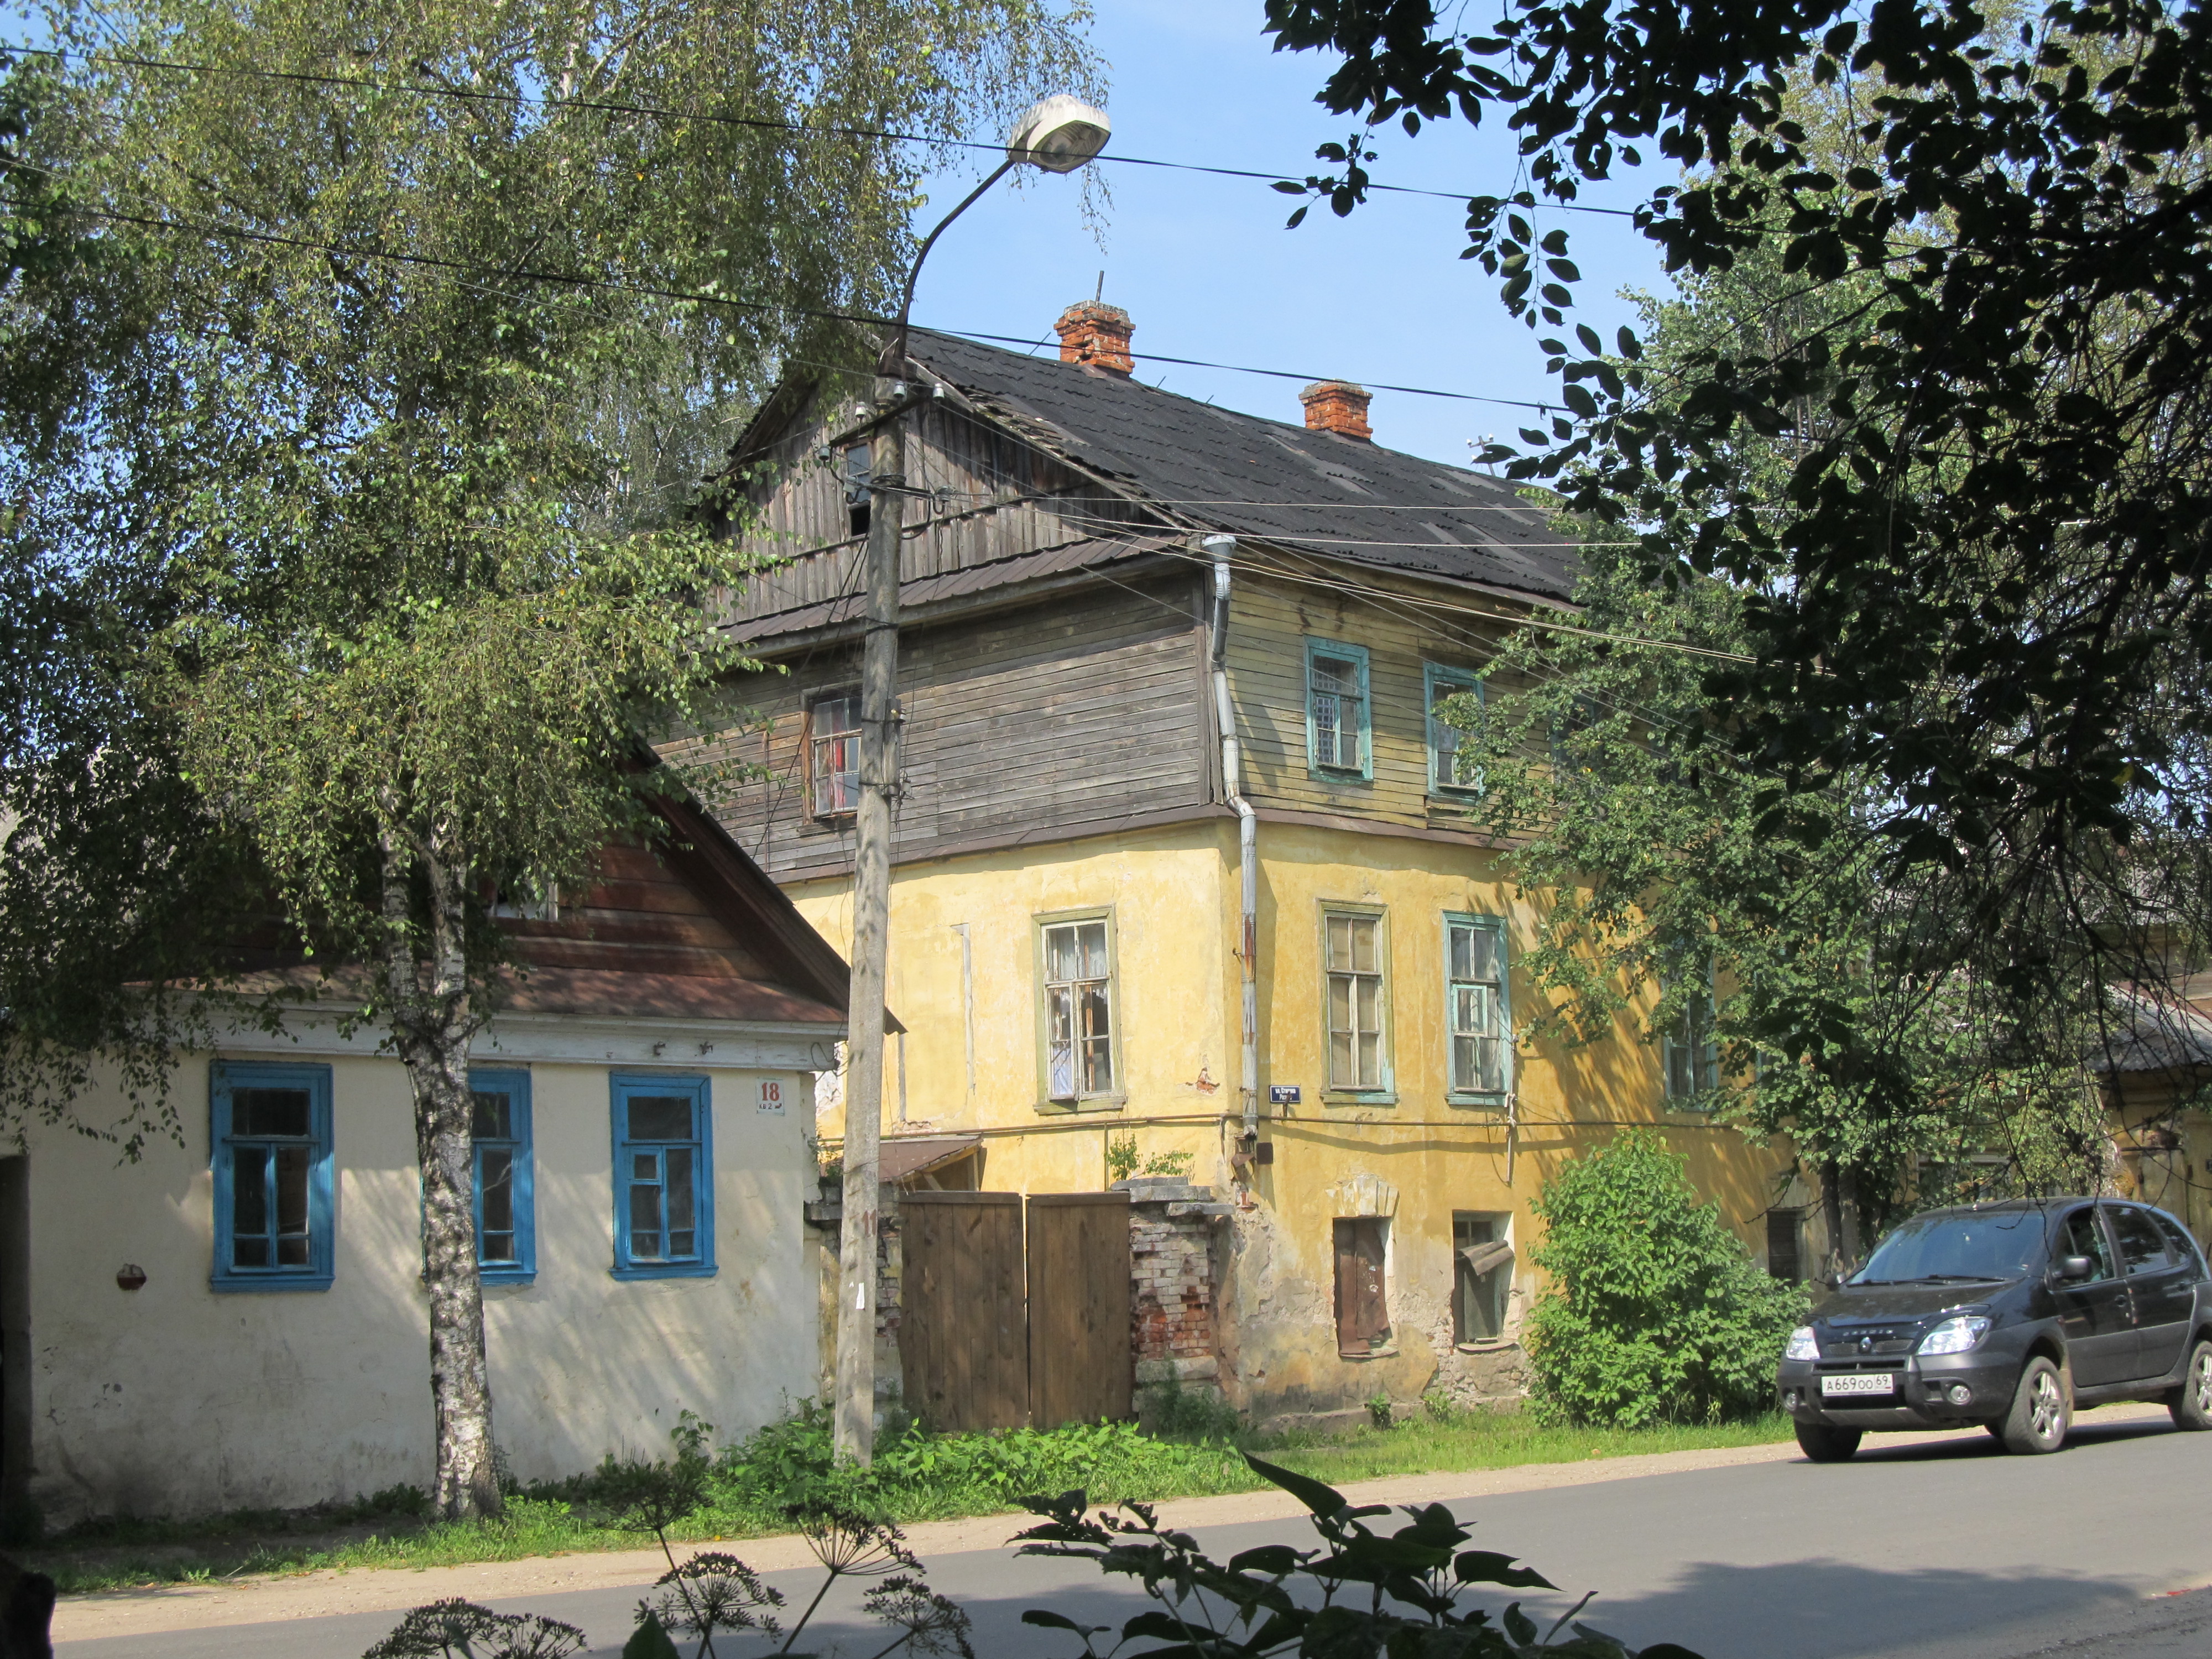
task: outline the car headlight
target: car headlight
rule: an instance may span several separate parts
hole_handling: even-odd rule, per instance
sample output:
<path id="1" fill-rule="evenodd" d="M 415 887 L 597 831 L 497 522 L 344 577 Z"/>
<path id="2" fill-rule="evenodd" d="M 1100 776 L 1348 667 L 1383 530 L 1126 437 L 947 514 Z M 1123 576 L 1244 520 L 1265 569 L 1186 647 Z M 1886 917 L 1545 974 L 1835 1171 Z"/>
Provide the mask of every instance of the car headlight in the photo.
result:
<path id="1" fill-rule="evenodd" d="M 1784 1351 L 1784 1358 L 1791 1360 L 1814 1360 L 1820 1356 L 1816 1333 L 1811 1326 L 1798 1327 L 1791 1333 Z"/>
<path id="2" fill-rule="evenodd" d="M 1947 1319 L 1931 1329 L 1918 1345 L 1917 1352 L 1923 1355 L 1939 1355 L 1966 1352 L 1975 1347 L 1991 1326 L 1987 1317 L 1959 1316 Z"/>

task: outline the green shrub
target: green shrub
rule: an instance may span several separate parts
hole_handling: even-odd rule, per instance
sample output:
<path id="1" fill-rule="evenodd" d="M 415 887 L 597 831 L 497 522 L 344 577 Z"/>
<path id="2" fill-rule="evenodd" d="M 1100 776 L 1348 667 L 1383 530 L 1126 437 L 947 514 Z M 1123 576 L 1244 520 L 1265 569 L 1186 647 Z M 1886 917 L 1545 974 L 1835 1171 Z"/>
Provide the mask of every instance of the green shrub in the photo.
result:
<path id="1" fill-rule="evenodd" d="M 1532 1403 L 1545 1421 L 1635 1429 L 1662 1422 L 1711 1422 L 1756 1414 L 1769 1407 L 1775 1365 L 1790 1331 L 1804 1316 L 1804 1288 L 1775 1280 L 1761 1271 L 1715 1207 L 1699 1204 L 1684 1176 L 1684 1163 L 1647 1133 L 1632 1132 L 1564 1168 L 1546 1184 L 1534 1207 L 1547 1232 L 1530 1258 L 1551 1281 L 1524 1323 L 1523 1340 L 1532 1370 Z"/>

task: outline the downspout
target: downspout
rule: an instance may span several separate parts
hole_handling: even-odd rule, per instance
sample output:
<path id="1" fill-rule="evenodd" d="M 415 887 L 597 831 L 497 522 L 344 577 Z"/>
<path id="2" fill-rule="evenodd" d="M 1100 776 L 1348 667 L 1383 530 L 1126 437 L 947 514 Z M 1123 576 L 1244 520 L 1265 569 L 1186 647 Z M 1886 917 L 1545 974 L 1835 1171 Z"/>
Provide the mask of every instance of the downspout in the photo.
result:
<path id="1" fill-rule="evenodd" d="M 1243 1137 L 1248 1150 L 1258 1135 L 1258 1073 L 1256 1002 L 1256 814 L 1240 792 L 1238 744 L 1227 678 L 1225 659 L 1231 586 L 1231 556 L 1237 545 L 1233 536 L 1216 535 L 1205 538 L 1202 545 L 1213 560 L 1214 611 L 1212 632 L 1212 677 L 1220 747 L 1224 799 L 1238 817 L 1239 832 L 1242 995 L 1241 1086 L 1243 1109 Z"/>

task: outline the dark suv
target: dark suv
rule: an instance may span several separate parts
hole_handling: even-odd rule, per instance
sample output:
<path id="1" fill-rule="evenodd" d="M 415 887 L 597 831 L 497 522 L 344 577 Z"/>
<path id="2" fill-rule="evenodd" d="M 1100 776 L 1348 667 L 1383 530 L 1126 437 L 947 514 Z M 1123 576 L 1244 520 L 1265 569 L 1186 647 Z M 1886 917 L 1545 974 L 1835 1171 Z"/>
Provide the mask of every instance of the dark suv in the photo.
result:
<path id="1" fill-rule="evenodd" d="M 1794 1417 L 1798 1443 L 1815 1462 L 1850 1458 L 1866 1431 L 1984 1425 L 2014 1453 L 2050 1453 L 2063 1443 L 2074 1409 L 2124 1401 L 2163 1401 L 2182 1429 L 2212 1429 L 2212 1290 L 2203 1254 L 2183 1226 L 2161 1211 L 2118 1200 L 2070 1198 L 1985 1204 L 1918 1214 L 1887 1236 L 1863 1267 L 1817 1304 L 1812 1323 L 1794 1331 L 1777 1373 L 1782 1407 Z"/>

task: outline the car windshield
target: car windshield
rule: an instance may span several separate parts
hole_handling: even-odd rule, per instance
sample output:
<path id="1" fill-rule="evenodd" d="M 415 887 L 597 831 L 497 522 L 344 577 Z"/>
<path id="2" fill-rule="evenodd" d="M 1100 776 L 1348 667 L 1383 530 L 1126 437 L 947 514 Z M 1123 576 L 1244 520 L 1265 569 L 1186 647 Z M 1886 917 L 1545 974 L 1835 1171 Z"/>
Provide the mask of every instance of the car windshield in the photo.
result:
<path id="1" fill-rule="evenodd" d="M 1922 1216 L 1906 1222 L 1887 1238 L 1850 1283 L 1858 1285 L 2008 1280 L 2033 1273 L 2041 1261 L 2045 1245 L 2045 1218 L 2039 1211 L 2027 1210 L 1978 1214 L 1947 1213 Z"/>

